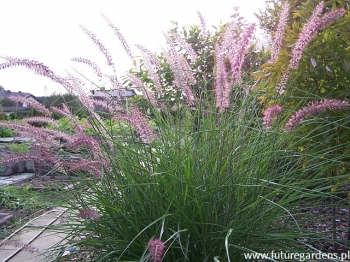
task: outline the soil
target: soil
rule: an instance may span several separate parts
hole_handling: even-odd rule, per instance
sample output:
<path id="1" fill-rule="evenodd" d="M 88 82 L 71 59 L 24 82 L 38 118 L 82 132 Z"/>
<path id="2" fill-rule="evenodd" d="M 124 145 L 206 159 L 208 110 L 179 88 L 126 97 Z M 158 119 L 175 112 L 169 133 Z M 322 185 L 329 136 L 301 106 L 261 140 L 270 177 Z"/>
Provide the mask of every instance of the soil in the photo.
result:
<path id="1" fill-rule="evenodd" d="M 310 208 L 301 208 L 300 211 L 301 215 L 294 217 L 299 222 L 299 226 L 311 233 L 317 232 L 322 233 L 325 239 L 336 239 L 340 243 L 336 245 L 325 240 L 307 239 L 300 239 L 301 242 L 307 244 L 316 249 L 329 253 L 347 253 L 349 250 L 349 235 L 348 231 L 350 230 L 348 223 L 349 219 L 349 215 L 350 203 L 346 203 L 346 201 L 332 204 L 332 200 L 321 202 L 318 207 Z M 334 211 L 334 220 L 332 215 Z M 333 210 L 332 206 L 336 207 Z M 316 216 L 319 219 L 315 219 Z M 335 231 L 333 229 L 335 225 Z"/>

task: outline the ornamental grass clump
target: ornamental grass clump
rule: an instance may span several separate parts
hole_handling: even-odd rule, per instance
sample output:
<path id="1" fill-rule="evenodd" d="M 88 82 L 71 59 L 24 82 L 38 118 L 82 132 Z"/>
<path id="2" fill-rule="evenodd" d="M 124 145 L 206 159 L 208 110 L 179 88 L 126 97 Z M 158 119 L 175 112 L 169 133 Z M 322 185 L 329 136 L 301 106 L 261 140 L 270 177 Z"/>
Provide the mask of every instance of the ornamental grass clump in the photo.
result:
<path id="1" fill-rule="evenodd" d="M 331 241 L 326 235 L 306 227 L 308 221 L 303 220 L 301 207 L 305 209 L 318 207 L 319 201 L 326 198 L 334 178 L 317 175 L 318 171 L 324 172 L 335 163 L 320 160 L 320 156 L 317 152 L 307 155 L 311 165 L 303 166 L 300 162 L 304 154 L 289 143 L 298 136 L 293 132 L 284 132 L 278 127 L 282 120 L 276 116 L 283 109 L 277 105 L 263 116 L 257 94 L 247 92 L 242 76 L 243 56 L 255 25 L 248 25 L 238 42 L 241 46 L 216 45 L 215 77 L 216 81 L 214 91 L 201 86 L 203 96 L 197 97 L 191 89 L 197 84 L 189 56 L 179 53 L 168 38 L 169 50 L 165 51 L 173 79 L 170 84 L 179 94 L 172 103 L 163 98 L 156 74 L 158 65 L 144 47 L 139 46 L 151 65 L 146 65 L 152 72 L 150 78 L 155 84 L 155 90 L 146 90 L 141 78 L 129 77 L 130 82 L 137 83 L 144 92 L 145 103 L 136 104 L 124 103 L 106 93 L 106 102 L 96 101 L 81 92 L 80 82 L 71 76 L 65 78 L 55 75 L 40 63 L 17 60 L 6 60 L 0 68 L 21 65 L 42 73 L 49 72 L 48 77 L 66 87 L 68 91 L 77 94 L 89 116 L 90 130 L 94 131 L 94 137 L 87 136 L 77 120 L 73 124 L 74 130 L 66 138 L 67 148 L 74 146 L 84 146 L 89 150 L 83 159 L 87 161 L 84 170 L 94 173 L 97 180 L 81 174 L 81 179 L 74 184 L 76 198 L 67 200 L 72 213 L 65 225 L 68 240 L 82 252 L 92 251 L 95 261 L 244 261 L 244 252 L 267 252 L 279 250 L 287 252 L 304 252 L 312 250 L 311 243 L 319 241 Z M 108 65 L 114 70 L 114 65 L 106 48 L 88 29 L 82 28 L 107 60 Z M 112 88 L 119 81 L 102 73 Z M 65 169 L 80 169 L 79 165 L 65 165 L 60 162 Z M 42 131 L 42 137 L 51 140 L 53 133 Z M 103 106 L 103 115 L 96 111 L 94 105 Z M 303 174 L 317 174 L 307 180 Z M 114 32 L 121 33 L 107 20 Z M 126 47 L 124 37 L 122 43 Z M 308 219 L 318 219 L 314 216 Z"/>

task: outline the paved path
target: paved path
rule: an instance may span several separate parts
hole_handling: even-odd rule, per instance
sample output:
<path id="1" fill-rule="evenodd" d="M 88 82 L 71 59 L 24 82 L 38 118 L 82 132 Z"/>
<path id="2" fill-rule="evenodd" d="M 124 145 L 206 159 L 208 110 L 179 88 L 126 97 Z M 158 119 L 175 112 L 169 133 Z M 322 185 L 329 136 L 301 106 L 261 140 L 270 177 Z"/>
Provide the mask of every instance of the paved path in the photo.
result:
<path id="1" fill-rule="evenodd" d="M 61 241 L 65 236 L 59 229 L 60 219 L 64 217 L 67 211 L 65 208 L 55 208 L 33 219 L 5 239 L 0 242 L 0 261 L 5 262 L 29 262 L 52 261 L 58 256 L 58 253 L 54 254 L 48 252 L 47 250 Z M 51 257 L 47 256 L 51 255 Z"/>

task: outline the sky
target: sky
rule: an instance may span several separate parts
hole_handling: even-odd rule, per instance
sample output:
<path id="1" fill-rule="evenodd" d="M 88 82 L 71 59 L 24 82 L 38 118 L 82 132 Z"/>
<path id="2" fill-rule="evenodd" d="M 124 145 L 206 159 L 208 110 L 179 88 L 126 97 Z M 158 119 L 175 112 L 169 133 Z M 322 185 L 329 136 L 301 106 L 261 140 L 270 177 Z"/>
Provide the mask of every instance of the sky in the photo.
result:
<path id="1" fill-rule="evenodd" d="M 265 6 L 265 0 L 144 0 L 5 0 L 0 0 L 0 57 L 8 56 L 39 61 L 49 67 L 58 75 L 65 76 L 67 71 L 74 73 L 78 72 L 88 77 L 87 65 L 71 61 L 75 57 L 81 57 L 90 59 L 99 65 L 106 64 L 104 57 L 95 45 L 82 30 L 80 25 L 85 27 L 97 36 L 112 54 L 119 79 L 129 69 L 133 67 L 131 59 L 127 56 L 120 43 L 101 15 L 104 14 L 121 32 L 131 48 L 133 56 L 139 56 L 140 52 L 134 45 L 139 44 L 154 52 L 161 53 L 161 48 L 165 48 L 164 33 L 172 28 L 171 20 L 178 22 L 180 27 L 188 25 L 200 25 L 197 10 L 203 15 L 208 29 L 221 23 L 230 22 L 230 17 L 234 12 L 234 7 L 239 6 L 240 14 L 250 22 L 258 23 L 253 14 Z M 28 92 L 36 96 L 48 96 L 54 93 L 66 93 L 65 89 L 47 78 L 35 74 L 27 68 L 16 67 L 8 69 L 0 70 L 0 86 L 4 87 L 6 90 Z M 94 89 L 92 85 L 86 87 L 86 90 Z M 0 59 L 0 63 L 4 60 Z"/>

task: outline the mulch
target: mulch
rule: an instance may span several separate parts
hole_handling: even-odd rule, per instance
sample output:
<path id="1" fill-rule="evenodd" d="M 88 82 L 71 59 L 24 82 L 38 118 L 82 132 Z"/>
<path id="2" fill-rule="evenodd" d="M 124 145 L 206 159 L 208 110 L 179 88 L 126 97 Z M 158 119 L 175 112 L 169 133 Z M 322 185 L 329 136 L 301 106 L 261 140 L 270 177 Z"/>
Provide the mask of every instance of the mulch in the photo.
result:
<path id="1" fill-rule="evenodd" d="M 304 231 L 312 233 L 321 233 L 325 240 L 313 239 L 310 238 L 301 240 L 300 241 L 318 250 L 328 253 L 348 253 L 350 241 L 348 231 L 350 230 L 349 225 L 349 215 L 350 203 L 334 203 L 333 205 L 331 200 L 325 200 L 318 207 L 306 208 L 300 208 L 300 215 L 295 217 Z M 334 239 L 340 243 L 335 245 L 326 239 Z M 333 217 L 333 211 L 334 213 L 334 220 Z M 334 211 L 332 207 L 332 206 L 334 206 Z"/>

